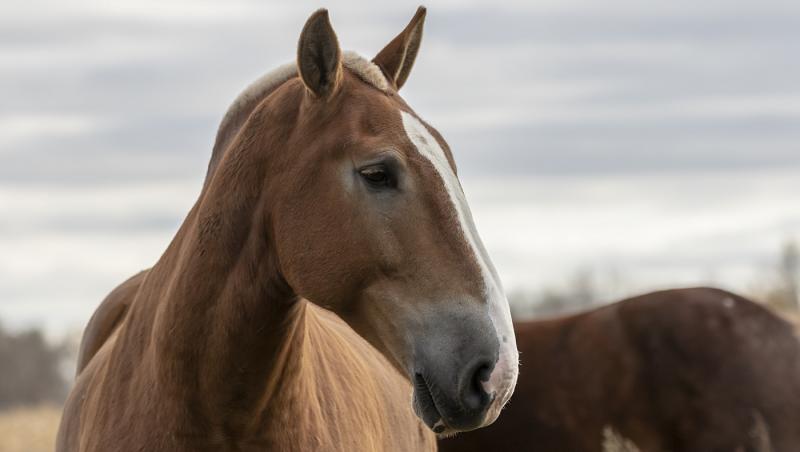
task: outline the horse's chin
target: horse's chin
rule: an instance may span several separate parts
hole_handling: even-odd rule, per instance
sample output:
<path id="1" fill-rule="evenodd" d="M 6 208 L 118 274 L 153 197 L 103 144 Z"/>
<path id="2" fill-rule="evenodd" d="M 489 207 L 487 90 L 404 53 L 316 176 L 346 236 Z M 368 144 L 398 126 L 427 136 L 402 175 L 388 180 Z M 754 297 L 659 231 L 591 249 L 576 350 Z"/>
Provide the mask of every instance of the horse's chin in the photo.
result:
<path id="1" fill-rule="evenodd" d="M 425 425 L 437 434 L 441 433 L 448 428 L 444 423 L 441 413 L 437 407 L 432 390 L 421 374 L 418 373 L 414 375 L 413 396 L 413 406 L 415 414 L 422 420 Z"/>
<path id="2" fill-rule="evenodd" d="M 437 439 L 444 439 L 456 436 L 457 434 L 462 433 L 461 431 L 449 428 L 446 428 L 443 432 L 439 433 L 436 434 Z"/>
<path id="3" fill-rule="evenodd" d="M 437 390 L 428 384 L 421 374 L 415 374 L 414 380 L 413 399 L 413 404 L 414 412 L 422 422 L 440 438 L 445 438 L 453 436 L 461 432 L 481 428 L 484 424 L 465 429 L 455 428 L 447 424 L 440 408 L 436 401 L 436 397 L 434 393 Z"/>

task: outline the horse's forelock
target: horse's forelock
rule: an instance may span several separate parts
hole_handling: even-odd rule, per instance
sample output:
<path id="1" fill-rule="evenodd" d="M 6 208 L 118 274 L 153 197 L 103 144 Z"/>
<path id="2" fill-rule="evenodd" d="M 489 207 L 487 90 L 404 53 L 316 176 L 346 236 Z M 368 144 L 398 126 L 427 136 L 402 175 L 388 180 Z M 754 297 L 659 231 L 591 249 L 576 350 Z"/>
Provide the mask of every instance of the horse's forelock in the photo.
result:
<path id="1" fill-rule="evenodd" d="M 220 157 L 249 116 L 260 102 L 281 85 L 298 75 L 297 64 L 293 62 L 283 65 L 265 74 L 252 83 L 239 94 L 231 104 L 220 123 L 206 177 L 206 184 L 214 172 Z M 345 51 L 342 56 L 342 65 L 362 80 L 383 92 L 387 92 L 390 88 L 388 81 L 379 67 L 371 61 L 351 51 Z"/>

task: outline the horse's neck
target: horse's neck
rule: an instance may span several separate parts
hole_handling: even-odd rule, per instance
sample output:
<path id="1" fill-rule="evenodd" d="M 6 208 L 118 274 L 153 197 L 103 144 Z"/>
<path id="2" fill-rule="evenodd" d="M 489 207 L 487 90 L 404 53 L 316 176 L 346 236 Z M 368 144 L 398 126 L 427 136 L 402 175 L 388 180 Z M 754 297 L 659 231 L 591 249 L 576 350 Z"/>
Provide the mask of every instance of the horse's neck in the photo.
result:
<path id="1" fill-rule="evenodd" d="M 165 401 L 176 400 L 171 407 L 179 411 L 163 410 L 179 431 L 185 429 L 202 438 L 211 437 L 259 450 L 284 450 L 289 444 L 292 450 L 367 450 L 430 450 L 435 443 L 429 432 L 416 418 L 410 408 L 410 384 L 371 346 L 335 315 L 306 301 L 281 298 L 281 290 L 270 289 L 268 273 L 232 271 L 222 282 L 181 265 L 182 253 L 168 253 L 149 275 L 139 295 L 153 306 L 149 333 L 153 342 L 143 359 L 151 363 L 146 372 L 158 376 L 155 384 Z M 238 269 L 259 268 L 258 245 L 252 243 L 244 247 L 232 268 Z M 187 250 L 192 246 L 177 239 L 170 248 Z M 133 315 L 128 317 L 129 327 L 146 324 Z M 157 271 L 162 263 L 174 272 Z M 140 312 L 144 304 L 137 301 L 134 306 Z M 129 334 L 129 338 L 143 337 L 141 333 Z"/>
<path id="2" fill-rule="evenodd" d="M 165 377 L 179 375 L 187 380 L 178 383 L 196 382 L 203 400 L 222 405 L 234 403 L 250 405 L 259 399 L 272 369 L 278 369 L 286 342 L 302 324 L 302 316 L 290 290 L 283 285 L 274 260 L 261 233 L 263 225 L 251 225 L 241 239 L 230 237 L 230 231 L 197 238 L 184 249 L 185 262 L 181 262 L 155 323 L 156 349 L 165 368 Z M 218 225 L 219 218 L 212 216 L 199 220 L 197 231 L 208 231 L 215 228 L 236 229 L 230 225 Z M 244 412 L 253 407 L 239 406 Z"/>
<path id="3" fill-rule="evenodd" d="M 126 356 L 138 356 L 147 368 L 148 378 L 181 401 L 193 404 L 200 416 L 216 412 L 251 414 L 263 404 L 271 383 L 271 373 L 280 369 L 286 342 L 302 324 L 302 313 L 295 296 L 282 277 L 268 236 L 267 215 L 259 209 L 266 204 L 263 199 L 264 169 L 259 159 L 249 158 L 250 165 L 238 164 L 248 150 L 243 149 L 217 170 L 219 179 L 208 185 L 167 250 L 145 280 L 129 315 L 122 343 Z"/>

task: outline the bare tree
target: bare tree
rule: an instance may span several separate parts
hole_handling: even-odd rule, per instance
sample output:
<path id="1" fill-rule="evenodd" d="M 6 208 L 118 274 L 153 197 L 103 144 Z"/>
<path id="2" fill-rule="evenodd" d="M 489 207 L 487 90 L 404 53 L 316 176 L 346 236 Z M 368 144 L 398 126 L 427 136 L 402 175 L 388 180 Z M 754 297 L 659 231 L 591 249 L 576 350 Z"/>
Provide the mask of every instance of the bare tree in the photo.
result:
<path id="1" fill-rule="evenodd" d="M 512 317 L 519 320 L 538 317 L 555 315 L 587 309 L 598 302 L 598 294 L 596 282 L 593 272 L 586 267 L 576 270 L 564 288 L 547 287 L 539 291 L 514 290 L 508 296 L 511 307 Z"/>
<path id="2" fill-rule="evenodd" d="M 30 405 L 48 402 L 53 403 L 62 403 L 66 394 L 67 386 L 60 368 L 65 352 L 64 346 L 52 346 L 48 344 L 39 330 L 31 330 L 15 334 L 8 333 L 0 327 L 0 409 L 7 408 L 18 405 Z"/>
<path id="3" fill-rule="evenodd" d="M 787 303 L 797 310 L 800 310 L 800 251 L 796 243 L 792 241 L 787 241 L 783 247 L 781 255 L 780 270 L 781 288 L 784 293 Z"/>

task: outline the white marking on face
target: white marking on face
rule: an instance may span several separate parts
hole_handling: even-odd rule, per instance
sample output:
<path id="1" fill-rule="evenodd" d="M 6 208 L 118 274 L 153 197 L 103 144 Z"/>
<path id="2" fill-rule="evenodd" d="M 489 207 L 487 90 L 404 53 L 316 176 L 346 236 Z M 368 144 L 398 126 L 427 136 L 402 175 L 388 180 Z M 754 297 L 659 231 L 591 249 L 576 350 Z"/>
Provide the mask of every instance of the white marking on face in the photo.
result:
<path id="1" fill-rule="evenodd" d="M 438 142 L 418 119 L 409 113 L 401 111 L 402 122 L 407 135 L 422 156 L 429 160 L 441 179 L 456 212 L 460 227 L 464 237 L 475 257 L 483 277 L 485 296 L 488 303 L 490 317 L 496 332 L 500 348 L 498 361 L 488 381 L 483 383 L 484 390 L 495 398 L 486 419 L 487 424 L 493 422 L 499 414 L 500 410 L 513 393 L 518 374 L 518 355 L 509 306 L 496 271 L 478 235 L 461 186 L 443 150 Z"/>

